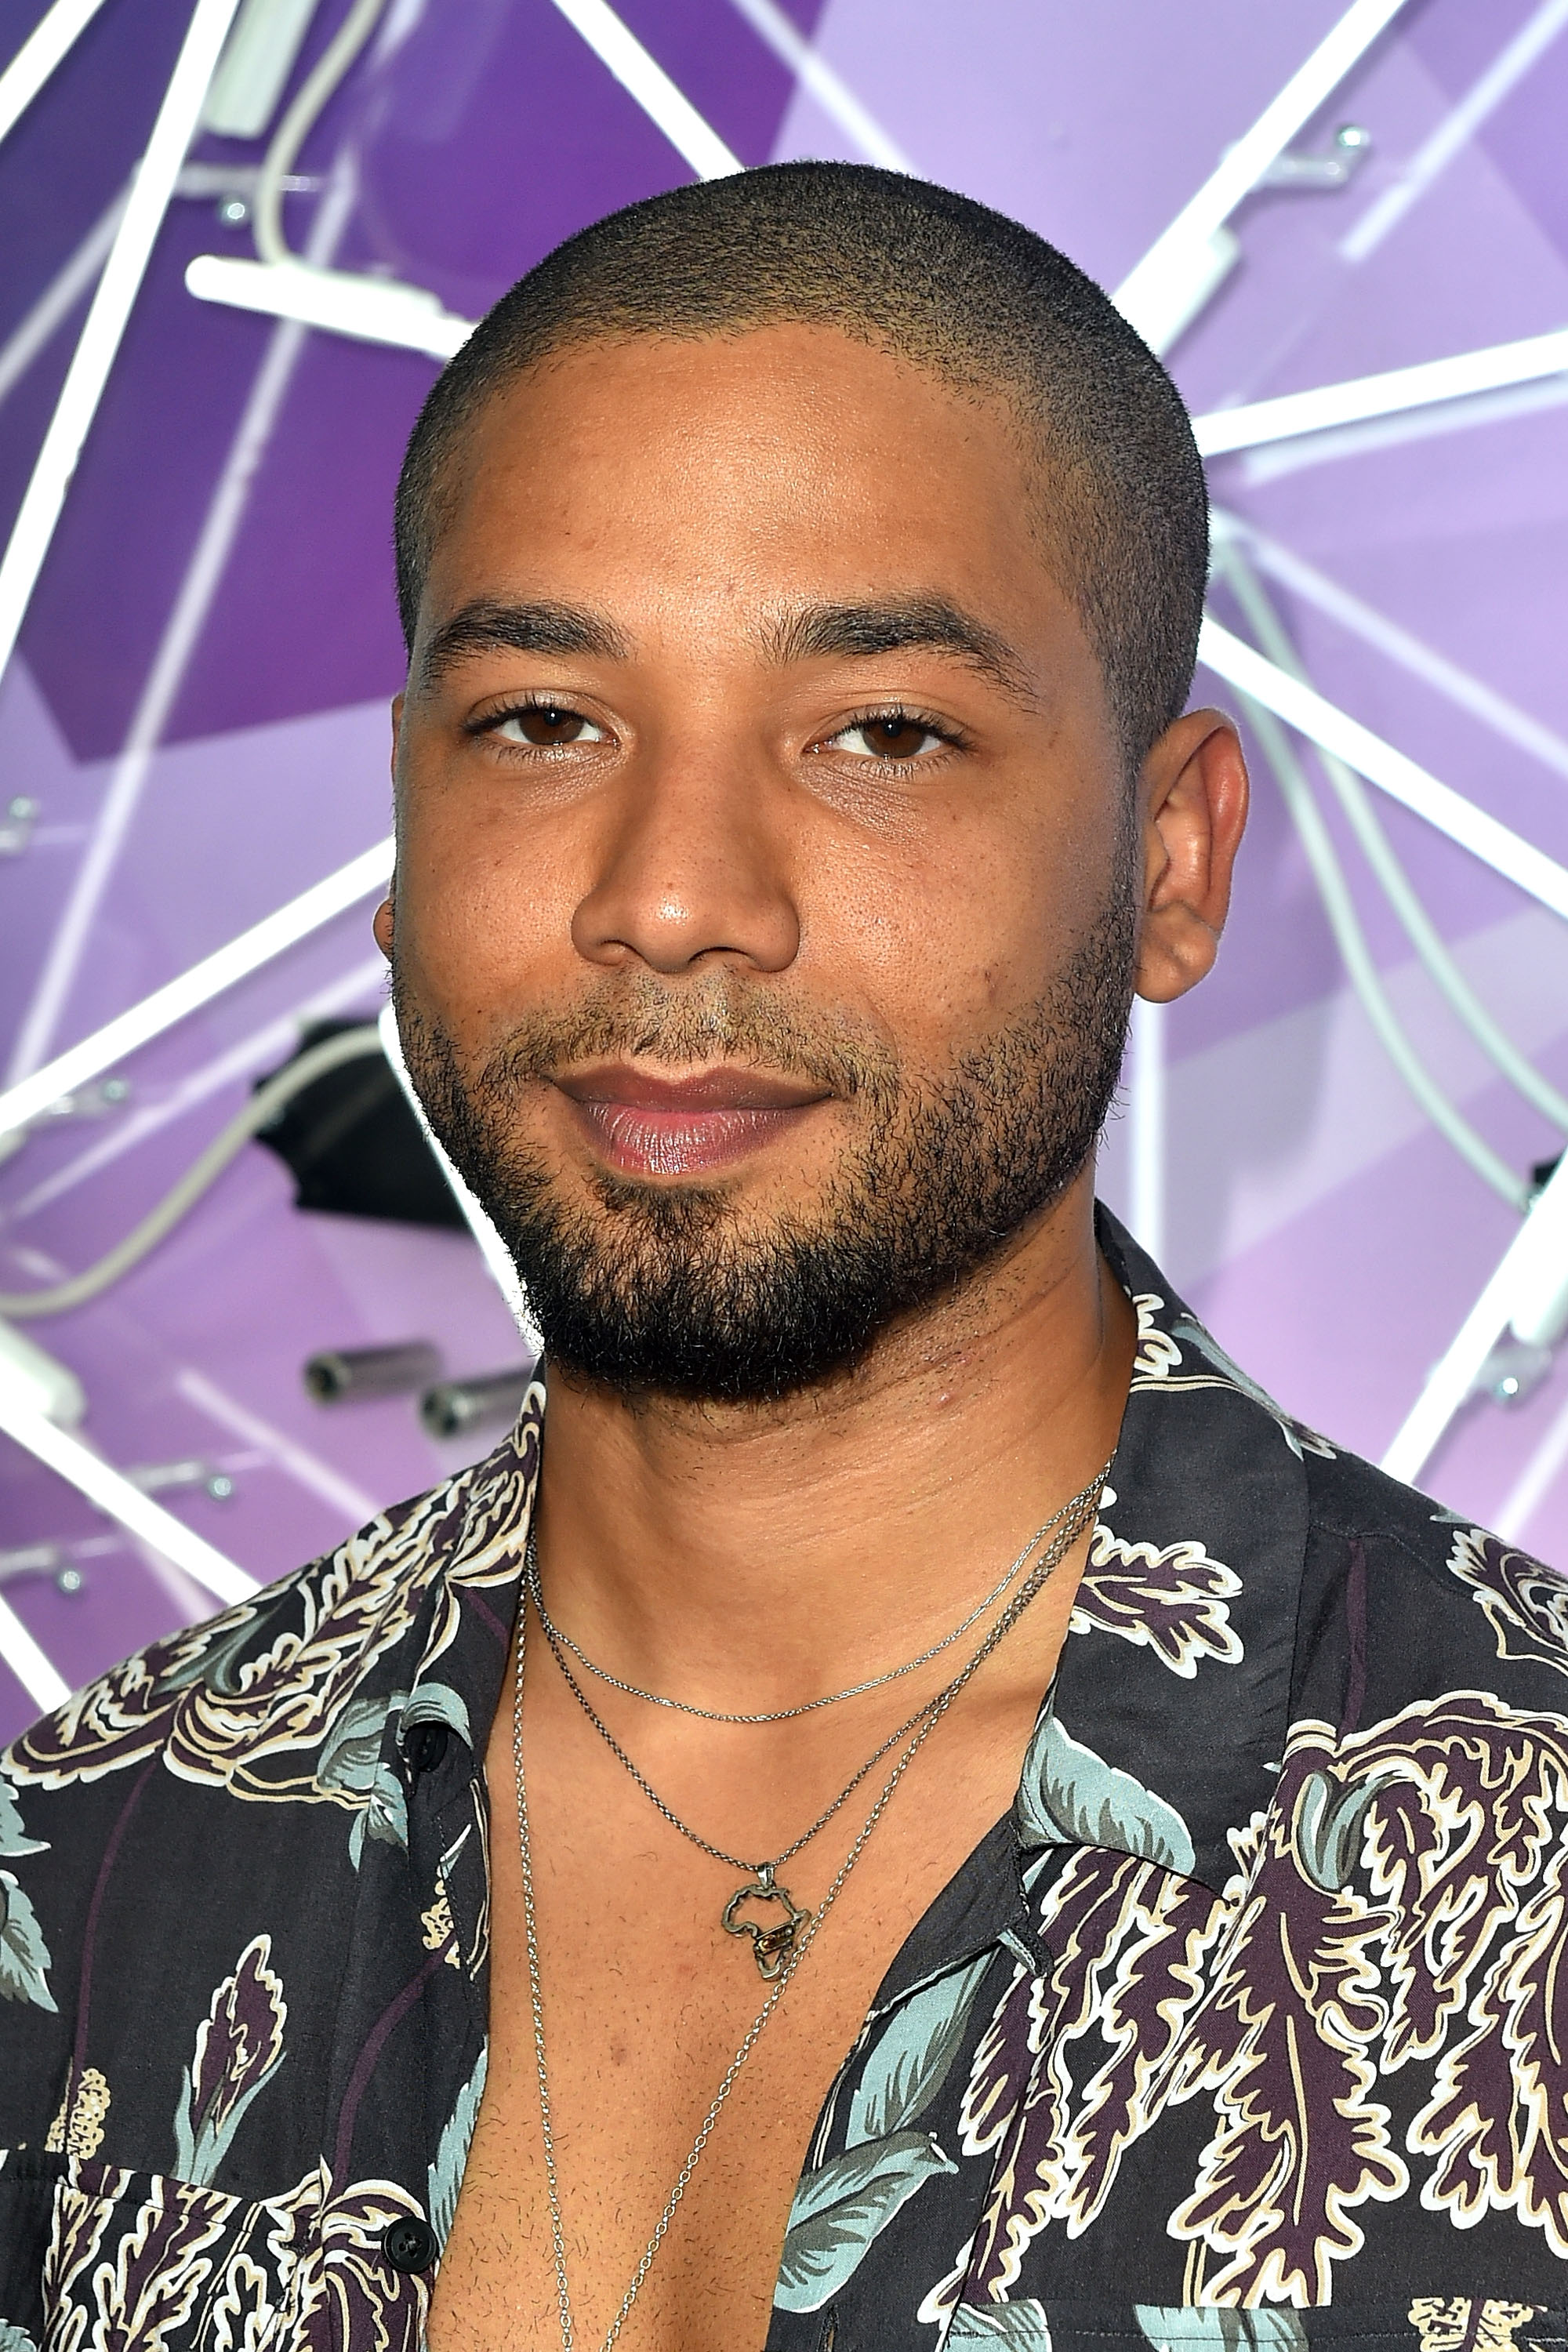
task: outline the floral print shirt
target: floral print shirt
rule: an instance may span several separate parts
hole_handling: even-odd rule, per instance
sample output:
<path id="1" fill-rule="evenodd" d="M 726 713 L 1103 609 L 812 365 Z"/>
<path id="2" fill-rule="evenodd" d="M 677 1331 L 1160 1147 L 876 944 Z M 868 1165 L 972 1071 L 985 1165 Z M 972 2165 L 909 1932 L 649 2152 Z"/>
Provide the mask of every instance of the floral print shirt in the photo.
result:
<path id="1" fill-rule="evenodd" d="M 1568 1588 L 1534 1562 L 1294 1425 L 1228 1360 L 1109 1218 L 1100 1239 L 1138 1309 L 1142 1337 L 1123 1430 L 1064 1653 L 1026 1757 L 1016 1798 L 897 1954 L 805 2149 L 779 2273 L 767 2352 L 1557 2352 L 1568 2333 Z M 142 1652 L 33 1727 L 0 1761 L 0 2352 L 416 2352 L 485 2078 L 489 1940 L 485 1741 L 502 1685 L 541 1443 L 542 1390 L 499 1452 L 248 1602 Z"/>

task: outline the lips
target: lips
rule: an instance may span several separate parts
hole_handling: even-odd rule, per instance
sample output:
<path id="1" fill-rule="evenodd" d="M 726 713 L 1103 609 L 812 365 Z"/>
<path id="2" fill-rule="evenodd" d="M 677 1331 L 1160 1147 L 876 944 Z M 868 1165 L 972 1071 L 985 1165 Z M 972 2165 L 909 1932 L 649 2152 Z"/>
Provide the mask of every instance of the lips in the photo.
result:
<path id="1" fill-rule="evenodd" d="M 628 1064 L 572 1073 L 554 1081 L 573 1104 L 576 1119 L 601 1158 L 625 1174 L 677 1177 L 726 1170 L 794 1129 L 826 1097 L 823 1088 L 728 1064 L 680 1079 L 668 1079 Z"/>

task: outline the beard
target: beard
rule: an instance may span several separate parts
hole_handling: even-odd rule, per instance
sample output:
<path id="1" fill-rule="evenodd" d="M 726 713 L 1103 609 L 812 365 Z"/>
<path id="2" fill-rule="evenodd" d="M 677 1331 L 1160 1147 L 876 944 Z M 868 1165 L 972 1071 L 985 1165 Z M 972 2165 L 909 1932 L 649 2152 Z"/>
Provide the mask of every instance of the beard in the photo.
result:
<path id="1" fill-rule="evenodd" d="M 531 1014 L 468 1078 L 452 1039 L 412 1003 L 394 963 L 393 992 L 406 1063 L 433 1129 L 496 1226 L 517 1267 L 551 1362 L 631 1399 L 661 1396 L 726 1404 L 773 1402 L 853 1370 L 888 1327 L 950 1297 L 1061 1196 L 1092 1154 L 1116 1088 L 1131 1010 L 1136 933 L 1135 862 L 1124 850 L 1108 901 L 1045 993 L 1024 1015 L 934 1075 L 911 1078 L 885 1039 L 845 1013 L 807 1014 L 734 971 L 671 984 L 648 972 L 613 977 L 569 1013 Z M 677 1067 L 727 1059 L 824 1087 L 858 1114 L 861 1131 L 812 1205 L 763 1220 L 723 1181 L 655 1184 L 598 1171 L 584 1202 L 522 1137 L 525 1090 L 577 1064 L 643 1056 Z"/>

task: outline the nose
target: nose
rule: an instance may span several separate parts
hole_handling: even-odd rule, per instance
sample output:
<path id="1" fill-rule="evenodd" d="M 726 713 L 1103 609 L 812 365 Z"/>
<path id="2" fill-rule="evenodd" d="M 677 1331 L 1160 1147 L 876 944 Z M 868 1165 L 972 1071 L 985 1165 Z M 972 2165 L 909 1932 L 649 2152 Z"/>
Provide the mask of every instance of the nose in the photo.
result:
<path id="1" fill-rule="evenodd" d="M 636 961 L 663 974 L 677 974 L 710 960 L 732 961 L 763 972 L 780 972 L 792 963 L 800 948 L 800 922 L 776 810 L 768 811 L 766 779 L 689 745 L 637 762 L 606 814 L 591 885 L 574 909 L 573 944 L 589 962 L 615 967 Z"/>

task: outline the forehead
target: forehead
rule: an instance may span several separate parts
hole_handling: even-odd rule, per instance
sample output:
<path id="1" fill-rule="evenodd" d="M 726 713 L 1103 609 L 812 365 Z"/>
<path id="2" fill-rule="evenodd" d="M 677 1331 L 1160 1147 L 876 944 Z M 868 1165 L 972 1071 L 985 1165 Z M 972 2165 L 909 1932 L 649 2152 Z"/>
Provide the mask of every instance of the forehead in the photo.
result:
<path id="1" fill-rule="evenodd" d="M 765 577 L 776 594 L 793 570 L 858 569 L 865 586 L 942 572 L 953 590 L 1027 581 L 1035 594 L 1043 587 L 1040 470 L 1013 410 L 1000 395 L 963 390 L 925 367 L 826 326 L 782 323 L 702 340 L 648 335 L 572 344 L 497 389 L 466 427 L 451 457 L 431 573 L 440 604 L 473 594 L 481 572 L 543 557 L 579 572 L 636 568 L 710 586 L 721 573 L 737 591 Z"/>

